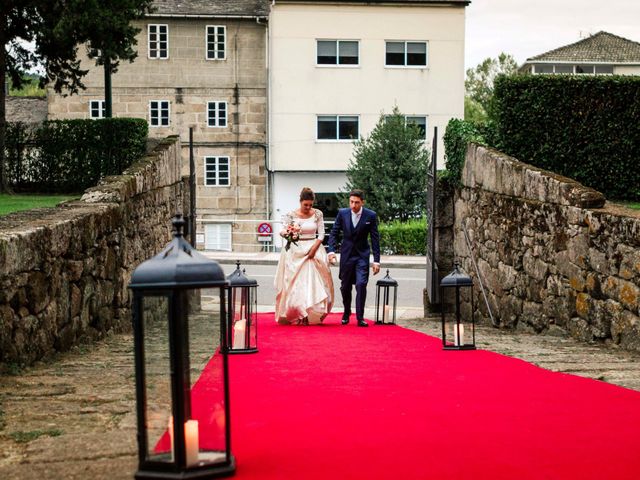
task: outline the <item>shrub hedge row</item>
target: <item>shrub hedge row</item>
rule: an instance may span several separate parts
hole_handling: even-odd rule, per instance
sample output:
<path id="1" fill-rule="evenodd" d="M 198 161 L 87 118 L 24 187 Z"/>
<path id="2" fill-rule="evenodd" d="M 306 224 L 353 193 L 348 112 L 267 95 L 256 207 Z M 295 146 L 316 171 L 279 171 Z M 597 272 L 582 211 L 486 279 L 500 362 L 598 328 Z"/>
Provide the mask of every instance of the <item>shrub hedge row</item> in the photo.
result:
<path id="1" fill-rule="evenodd" d="M 38 127 L 32 128 L 20 123 L 8 123 L 6 133 L 6 158 L 9 181 L 17 191 L 35 191 L 45 193 L 78 193 L 95 184 L 104 176 L 119 174 L 136 160 L 143 156 L 146 150 L 148 127 L 146 120 L 129 118 L 112 118 L 93 120 L 59 120 L 47 121 Z"/>
<path id="2" fill-rule="evenodd" d="M 426 218 L 414 219 L 403 223 L 398 220 L 387 223 L 380 223 L 379 228 L 380 238 L 380 242 L 383 254 L 390 255 L 426 255 Z"/>
<path id="3" fill-rule="evenodd" d="M 627 199 L 640 199 L 640 77 L 620 76 L 529 75 L 498 78 L 495 83 L 494 95 L 490 116 L 495 127 L 496 138 L 492 146 L 527 163 L 565 175 L 600 191 L 610 198 Z"/>
<path id="4" fill-rule="evenodd" d="M 440 175 L 440 179 L 447 185 L 456 187 L 460 186 L 462 169 L 464 164 L 468 143 L 473 142 L 486 145 L 485 137 L 482 132 L 482 127 L 476 124 L 466 121 L 458 119 L 451 119 L 447 125 L 443 139 L 445 148 L 445 162 L 446 170 Z"/>

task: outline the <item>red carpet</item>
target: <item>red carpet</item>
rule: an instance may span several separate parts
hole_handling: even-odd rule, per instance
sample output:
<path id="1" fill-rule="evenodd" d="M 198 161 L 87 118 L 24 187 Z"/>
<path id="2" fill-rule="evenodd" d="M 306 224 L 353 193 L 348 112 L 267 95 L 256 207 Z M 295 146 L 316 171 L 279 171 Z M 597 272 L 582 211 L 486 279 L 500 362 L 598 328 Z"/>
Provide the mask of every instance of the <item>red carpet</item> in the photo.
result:
<path id="1" fill-rule="evenodd" d="M 372 326 L 365 328 L 339 325 L 339 314 L 330 316 L 323 326 L 277 326 L 273 321 L 273 314 L 261 314 L 259 326 L 259 354 L 231 356 L 232 453 L 237 457 L 237 479 L 519 479 L 640 480 L 640 393 L 601 382 L 547 371 L 522 361 L 485 351 L 441 351 L 441 340 L 395 326 Z"/>

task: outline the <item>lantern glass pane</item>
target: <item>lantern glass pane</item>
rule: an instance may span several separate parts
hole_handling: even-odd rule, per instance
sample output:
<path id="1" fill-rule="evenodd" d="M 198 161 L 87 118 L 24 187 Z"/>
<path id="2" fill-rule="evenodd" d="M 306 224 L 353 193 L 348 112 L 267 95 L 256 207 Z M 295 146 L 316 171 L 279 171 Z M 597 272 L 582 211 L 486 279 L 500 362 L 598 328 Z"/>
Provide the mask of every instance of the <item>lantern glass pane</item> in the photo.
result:
<path id="1" fill-rule="evenodd" d="M 229 387 L 226 382 L 224 360 L 220 350 L 221 345 L 219 288 L 205 290 L 189 290 L 185 298 L 189 305 L 185 308 L 188 314 L 189 348 L 189 389 L 188 396 L 190 413 L 185 425 L 185 442 L 187 466 L 192 467 L 227 461 L 227 434 L 226 425 L 228 421 L 225 405 L 225 389 Z"/>
<path id="2" fill-rule="evenodd" d="M 257 338 L 257 303 L 256 305 L 257 289 L 254 287 L 235 287 L 230 289 L 231 301 L 230 346 L 232 350 L 244 350 L 252 348 L 256 348 Z"/>
<path id="3" fill-rule="evenodd" d="M 147 444 L 146 460 L 161 462 L 172 462 L 169 428 L 171 413 L 171 373 L 169 349 L 169 329 L 168 325 L 169 311 L 169 298 L 165 296 L 142 297 L 141 311 L 143 326 L 144 357 L 146 408 L 145 412 Z"/>

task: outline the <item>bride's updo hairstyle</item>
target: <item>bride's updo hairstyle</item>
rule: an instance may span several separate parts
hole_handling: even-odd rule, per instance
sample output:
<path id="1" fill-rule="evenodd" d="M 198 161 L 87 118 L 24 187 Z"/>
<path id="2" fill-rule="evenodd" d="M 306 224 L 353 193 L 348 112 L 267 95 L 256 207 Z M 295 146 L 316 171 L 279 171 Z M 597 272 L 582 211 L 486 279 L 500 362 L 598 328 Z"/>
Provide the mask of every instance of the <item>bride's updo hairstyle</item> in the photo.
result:
<path id="1" fill-rule="evenodd" d="M 311 200 L 311 201 L 315 201 L 315 195 L 312 189 L 304 186 L 300 193 L 300 201 Z"/>

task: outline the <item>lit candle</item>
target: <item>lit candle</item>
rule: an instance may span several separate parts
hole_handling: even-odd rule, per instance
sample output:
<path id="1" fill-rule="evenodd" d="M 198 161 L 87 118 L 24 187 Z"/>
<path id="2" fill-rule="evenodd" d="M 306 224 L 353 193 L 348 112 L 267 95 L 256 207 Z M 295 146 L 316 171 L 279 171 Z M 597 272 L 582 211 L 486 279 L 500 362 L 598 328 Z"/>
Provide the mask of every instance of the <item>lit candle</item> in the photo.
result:
<path id="1" fill-rule="evenodd" d="M 170 439 L 170 444 L 171 460 L 173 463 L 174 459 L 174 434 L 173 421 L 173 417 L 172 414 L 169 418 L 168 428 Z"/>
<path id="2" fill-rule="evenodd" d="M 198 420 L 188 420 L 185 424 L 185 438 L 186 460 L 187 466 L 192 466 L 198 464 L 199 443 Z"/>
<path id="3" fill-rule="evenodd" d="M 388 322 L 389 320 L 389 315 L 390 309 L 389 305 L 384 305 L 383 318 L 383 322 Z"/>
<path id="4" fill-rule="evenodd" d="M 232 349 L 243 349 L 246 347 L 245 343 L 245 339 L 246 319 L 241 319 L 234 323 L 233 342 Z"/>
<path id="5" fill-rule="evenodd" d="M 455 324 L 453 325 L 454 333 L 454 345 L 456 346 L 460 346 L 464 345 L 464 325 L 460 324 L 460 325 Z"/>

